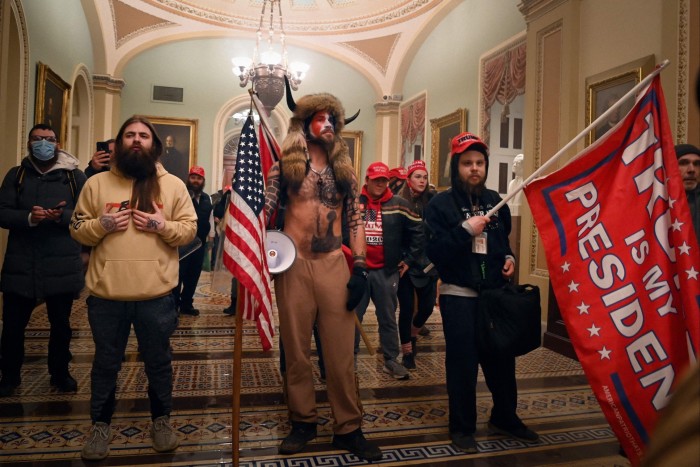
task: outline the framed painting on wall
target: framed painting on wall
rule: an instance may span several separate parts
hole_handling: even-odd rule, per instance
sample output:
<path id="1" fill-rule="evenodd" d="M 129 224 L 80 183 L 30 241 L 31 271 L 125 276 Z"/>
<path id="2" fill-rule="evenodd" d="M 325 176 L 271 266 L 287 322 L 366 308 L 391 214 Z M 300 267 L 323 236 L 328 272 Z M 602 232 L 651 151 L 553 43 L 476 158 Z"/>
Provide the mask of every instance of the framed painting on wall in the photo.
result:
<path id="1" fill-rule="evenodd" d="M 45 64 L 38 62 L 37 67 L 36 95 L 35 100 L 35 124 L 43 123 L 51 126 L 57 134 L 60 144 L 65 147 L 66 145 L 68 118 L 68 103 L 71 86 L 63 80 Z"/>
<path id="2" fill-rule="evenodd" d="M 430 120 L 431 124 L 431 137 L 432 141 L 431 150 L 430 179 L 438 191 L 446 189 L 450 187 L 450 176 L 449 157 L 451 140 L 456 136 L 462 132 L 467 131 L 467 109 L 461 108 L 453 112 L 442 117 Z"/>
<path id="3" fill-rule="evenodd" d="M 589 125 L 599 117 L 637 84 L 653 69 L 655 62 L 653 54 L 596 75 L 586 78 L 586 112 L 585 125 Z M 630 98 L 591 131 L 586 138 L 587 145 L 593 143 L 618 123 L 630 111 L 634 104 L 634 99 Z"/>
<path id="4" fill-rule="evenodd" d="M 362 152 L 362 143 L 363 131 L 342 131 L 341 136 L 349 148 L 349 154 L 358 179 L 358 186 L 362 186 L 361 180 L 362 160 L 361 162 Z"/>
<path id="5" fill-rule="evenodd" d="M 154 126 L 163 144 L 163 154 L 161 158 L 161 162 L 166 170 L 180 178 L 186 183 L 188 178 L 189 168 L 197 163 L 196 153 L 197 145 L 197 130 L 198 120 L 194 119 L 186 119 L 162 117 L 148 116 L 148 118 Z"/>

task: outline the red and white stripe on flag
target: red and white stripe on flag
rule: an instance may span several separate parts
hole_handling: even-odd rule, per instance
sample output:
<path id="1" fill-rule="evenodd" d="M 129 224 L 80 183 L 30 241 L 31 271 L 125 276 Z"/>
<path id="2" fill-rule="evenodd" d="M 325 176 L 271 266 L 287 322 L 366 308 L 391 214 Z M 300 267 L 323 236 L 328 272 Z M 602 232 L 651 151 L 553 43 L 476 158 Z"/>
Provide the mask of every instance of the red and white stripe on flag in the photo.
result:
<path id="1" fill-rule="evenodd" d="M 265 125 L 262 119 L 259 126 L 259 134 L 258 138 L 260 151 L 261 163 L 263 176 L 265 180 L 270 169 L 280 158 L 280 150 L 274 137 L 270 131 Z"/>
<path id="2" fill-rule="evenodd" d="M 262 171 L 259 149 L 252 117 L 249 115 L 244 125 L 240 137 L 230 203 L 226 219 L 223 255 L 223 263 L 239 282 L 239 303 L 238 309 L 244 319 L 255 320 L 263 349 L 270 350 L 274 333 L 270 279 L 265 250 L 265 231 L 264 195 L 265 187 Z"/>
<path id="3" fill-rule="evenodd" d="M 608 421 L 633 464 L 638 464 L 652 433 L 660 410 L 666 405 L 683 373 L 698 354 L 700 339 L 700 286 L 699 275 L 700 255 L 676 158 L 661 85 L 657 76 L 623 122 L 561 169 L 528 185 L 525 192 L 546 253 L 551 283 L 571 340 L 591 386 Z"/>

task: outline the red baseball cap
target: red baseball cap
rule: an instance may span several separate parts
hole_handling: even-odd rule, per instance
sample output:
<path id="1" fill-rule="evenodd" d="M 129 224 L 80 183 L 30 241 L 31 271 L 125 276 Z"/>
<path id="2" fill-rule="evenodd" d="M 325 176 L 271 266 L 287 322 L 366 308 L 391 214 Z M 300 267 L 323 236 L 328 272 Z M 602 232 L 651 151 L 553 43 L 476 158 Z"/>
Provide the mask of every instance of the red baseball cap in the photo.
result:
<path id="1" fill-rule="evenodd" d="M 199 166 L 192 166 L 189 171 L 189 175 L 194 174 L 201 176 L 203 178 L 205 178 L 205 172 L 203 168 Z"/>
<path id="2" fill-rule="evenodd" d="M 409 165 L 407 172 L 407 176 L 410 177 L 412 173 L 418 170 L 422 170 L 426 172 L 427 173 L 428 172 L 424 161 L 422 160 L 416 160 Z"/>
<path id="3" fill-rule="evenodd" d="M 382 162 L 374 162 L 368 166 L 366 173 L 366 177 L 370 179 L 374 179 L 383 177 L 389 179 L 390 177 L 390 171 L 388 166 Z"/>
<path id="4" fill-rule="evenodd" d="M 407 171 L 405 167 L 395 167 L 397 168 L 392 168 L 389 172 L 389 178 L 396 178 L 401 180 L 405 180 L 407 177 Z"/>
<path id="5" fill-rule="evenodd" d="M 488 157 L 488 146 L 477 136 L 468 132 L 463 132 L 452 139 L 450 156 L 463 153 L 469 149 L 478 151 L 483 153 L 485 157 Z"/>

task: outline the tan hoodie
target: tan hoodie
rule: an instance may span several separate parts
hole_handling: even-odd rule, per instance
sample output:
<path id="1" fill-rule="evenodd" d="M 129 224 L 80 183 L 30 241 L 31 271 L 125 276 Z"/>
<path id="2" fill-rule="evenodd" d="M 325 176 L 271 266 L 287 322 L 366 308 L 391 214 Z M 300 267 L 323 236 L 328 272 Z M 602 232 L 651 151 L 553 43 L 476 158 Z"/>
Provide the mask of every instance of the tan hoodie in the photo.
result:
<path id="1" fill-rule="evenodd" d="M 108 172 L 99 173 L 88 179 L 81 193 L 71 221 L 71 236 L 82 244 L 93 247 L 86 277 L 86 286 L 93 295 L 101 298 L 124 301 L 148 300 L 166 295 L 178 284 L 179 267 L 177 247 L 191 242 L 196 234 L 196 214 L 185 184 L 158 164 L 158 174 L 161 191 L 160 208 L 165 219 L 165 228 L 159 233 L 139 232 L 131 221 L 126 231 L 107 234 L 99 220 L 106 207 L 115 212 L 121 203 L 131 198 L 133 179 L 124 177 L 114 167 Z"/>

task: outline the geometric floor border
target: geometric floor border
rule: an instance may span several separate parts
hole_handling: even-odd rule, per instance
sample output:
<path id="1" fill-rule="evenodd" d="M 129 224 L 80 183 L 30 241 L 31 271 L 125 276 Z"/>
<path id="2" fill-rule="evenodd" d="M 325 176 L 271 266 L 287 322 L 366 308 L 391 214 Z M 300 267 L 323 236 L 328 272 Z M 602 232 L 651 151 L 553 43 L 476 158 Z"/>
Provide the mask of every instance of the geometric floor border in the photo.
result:
<path id="1" fill-rule="evenodd" d="M 413 445 L 409 447 L 383 448 L 383 458 L 373 464 L 401 463 L 403 465 L 414 463 L 420 464 L 430 460 L 437 461 L 453 461 L 461 459 L 476 458 L 480 455 L 509 452 L 540 447 L 563 446 L 615 440 L 615 435 L 609 427 L 602 427 L 565 431 L 559 431 L 541 434 L 538 443 L 526 443 L 509 438 L 477 440 L 479 453 L 467 455 L 448 444 Z M 360 460 L 352 454 L 346 453 L 329 454 L 323 453 L 317 453 L 311 456 L 266 457 L 262 459 L 248 460 L 240 459 L 240 467 L 322 467 L 368 465 L 368 462 Z M 210 464 L 219 466 L 223 464 Z"/>

